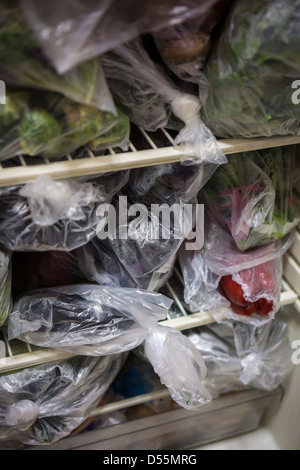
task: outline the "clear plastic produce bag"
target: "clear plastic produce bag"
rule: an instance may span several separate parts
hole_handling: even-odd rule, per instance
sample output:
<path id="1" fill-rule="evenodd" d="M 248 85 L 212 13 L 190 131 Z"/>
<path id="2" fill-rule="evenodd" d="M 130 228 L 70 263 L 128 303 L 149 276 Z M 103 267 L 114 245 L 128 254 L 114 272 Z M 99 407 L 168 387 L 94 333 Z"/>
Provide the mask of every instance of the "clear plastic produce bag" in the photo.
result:
<path id="1" fill-rule="evenodd" d="M 139 38 L 120 46 L 102 57 L 102 63 L 109 86 L 121 108 L 130 118 L 133 123 L 149 131 L 155 131 L 162 127 L 172 127 L 171 118 L 177 120 L 175 129 L 180 129 L 174 144 L 179 146 L 182 153 L 182 160 L 186 161 L 197 158 L 200 162 L 211 162 L 217 164 L 227 163 L 226 158 L 219 147 L 215 138 L 208 128 L 203 123 L 200 118 L 200 102 L 197 96 L 184 92 L 171 81 L 150 57 L 144 48 L 141 39 Z"/>
<path id="2" fill-rule="evenodd" d="M 188 332 L 187 336 L 197 348 L 203 357 L 207 367 L 207 374 L 204 384 L 214 398 L 223 394 L 251 387 L 268 391 L 275 390 L 286 378 L 293 368 L 291 360 L 292 351 L 290 343 L 288 326 L 284 316 L 279 316 L 272 323 L 259 327 L 236 322 L 227 321 L 220 324 L 213 324 Z"/>
<path id="3" fill-rule="evenodd" d="M 239 0 L 233 7 L 219 38 L 216 42 L 205 69 L 206 82 L 201 84 L 200 97 L 204 103 L 202 119 L 216 136 L 221 138 L 240 137 L 250 138 L 263 136 L 290 135 L 299 135 L 299 86 L 298 82 L 300 70 L 299 45 L 300 36 L 299 21 L 300 0 L 255 0 L 250 2 L 246 0 Z"/>
<path id="4" fill-rule="evenodd" d="M 77 285 L 34 291 L 23 296 L 16 303 L 11 314 L 8 329 L 9 340 L 16 338 L 42 347 L 53 348 L 76 354 L 95 356 L 103 356 L 123 353 L 133 349 L 145 342 L 145 352 L 155 371 L 159 376 L 163 384 L 168 388 L 173 399 L 186 409 L 197 409 L 210 402 L 211 397 L 202 386 L 202 381 L 207 371 L 201 356 L 188 340 L 180 332 L 158 324 L 159 320 L 164 320 L 173 301 L 162 295 L 134 289 L 109 288 L 93 285 Z"/>
<path id="5" fill-rule="evenodd" d="M 5 322 L 12 308 L 12 276 L 11 257 L 11 253 L 1 250 L 0 253 L 0 327 Z"/>
<path id="6" fill-rule="evenodd" d="M 298 225 L 300 218 L 293 191 L 293 172 L 295 161 L 295 147 L 282 147 L 235 155 L 230 155 L 228 164 L 219 167 L 203 190 L 206 207 L 230 232 L 240 250 L 246 250 L 267 244 L 275 240 L 279 240 L 287 235 Z"/>
<path id="7" fill-rule="evenodd" d="M 116 109 L 110 92 L 106 82 L 101 63 L 97 58 L 80 64 L 76 67 L 62 75 L 55 72 L 52 65 L 43 52 L 35 35 L 27 23 L 16 0 L 0 0 L 0 42 L 5 46 L 0 49 L 0 77 L 8 86 L 26 87 L 57 92 L 76 102 L 95 107 L 103 111 L 115 113 Z"/>
<path id="8" fill-rule="evenodd" d="M 155 43 L 164 62 L 180 79 L 197 84 L 202 78 L 205 65 L 212 46 L 217 27 L 222 23 L 234 0 L 218 0 L 213 4 L 209 4 L 206 11 L 199 15 L 195 15 L 186 22 L 175 25 L 171 25 L 153 33 Z"/>
<path id="9" fill-rule="evenodd" d="M 39 156 L 52 160 L 59 159 L 81 147 L 86 145 L 92 150 L 98 150 L 125 145 L 129 140 L 129 132 L 130 128 L 129 119 L 120 110 L 117 114 L 101 111 L 94 107 L 74 102 L 57 93 L 37 91 L 32 91 L 25 89 L 14 89 L 8 88 L 6 98 L 7 104 L 0 107 L 0 160 L 7 160 L 18 155 Z"/>
<path id="10" fill-rule="evenodd" d="M 184 287 L 184 300 L 191 312 L 210 311 L 210 310 L 228 313 L 229 302 L 219 293 L 218 289 L 221 278 L 221 276 L 210 271 L 206 263 L 203 249 L 196 251 L 190 251 L 186 250 L 184 245 L 182 245 L 178 253 L 178 258 L 181 270 Z"/>
<path id="11" fill-rule="evenodd" d="M 151 291 L 157 291 L 164 285 L 170 276 L 180 247 L 187 238 L 192 230 L 195 222 L 198 227 L 202 227 L 201 214 L 196 213 L 195 197 L 216 169 L 218 165 L 208 164 L 183 165 L 179 163 L 135 170 L 131 172 L 129 182 L 123 189 L 122 194 L 128 198 L 128 208 L 116 203 L 117 212 L 121 214 L 117 221 L 117 234 L 125 233 L 126 237 L 108 237 L 104 240 L 96 238 L 79 250 L 80 267 L 88 280 L 101 284 L 128 287 L 137 287 Z M 153 210 L 153 205 L 168 209 L 174 207 L 174 218 L 170 210 L 170 216 L 161 217 L 163 212 Z M 138 212 L 134 215 L 128 212 L 135 207 Z M 128 219 L 124 220 L 123 216 L 126 210 L 129 214 Z"/>
<path id="12" fill-rule="evenodd" d="M 121 368 L 126 355 L 114 355 L 96 358 L 78 356 L 62 361 L 49 363 L 0 376 L 0 448 L 5 448 L 11 441 L 11 447 L 19 448 L 23 445 L 30 446 L 48 445 L 67 436 L 89 417 L 90 413 L 94 410 Z"/>
<path id="13" fill-rule="evenodd" d="M 20 0 L 23 11 L 44 49 L 47 56 L 51 59 L 59 73 L 63 73 L 84 60 L 100 55 L 144 33 L 157 30 L 168 25 L 173 25 L 206 11 L 209 6 L 214 4 L 217 0 L 142 0 L 138 2 L 134 0 L 76 0 L 54 0 L 49 4 L 35 0 Z"/>
<path id="14" fill-rule="evenodd" d="M 98 223 L 97 208 L 101 203 L 110 203 L 116 191 L 127 182 L 129 173 L 125 172 L 107 174 L 90 181 L 75 179 L 56 181 L 49 177 L 39 177 L 35 181 L 24 186 L 17 186 L 0 189 L 0 242 L 3 246 L 12 251 L 71 251 L 89 242 L 96 234 L 96 228 Z"/>

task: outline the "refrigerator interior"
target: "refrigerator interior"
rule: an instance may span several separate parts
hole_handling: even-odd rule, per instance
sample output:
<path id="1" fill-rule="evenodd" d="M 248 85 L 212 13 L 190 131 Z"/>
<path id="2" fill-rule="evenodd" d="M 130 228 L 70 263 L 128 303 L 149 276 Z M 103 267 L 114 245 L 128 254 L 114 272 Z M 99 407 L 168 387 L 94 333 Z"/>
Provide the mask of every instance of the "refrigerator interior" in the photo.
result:
<path id="1" fill-rule="evenodd" d="M 69 437 L 49 446 L 36 448 L 40 450 L 57 449 L 65 450 L 70 449 L 90 450 L 88 449 L 134 448 L 138 446 L 134 437 L 141 433 L 142 427 L 145 432 L 145 441 L 150 442 L 150 448 L 201 449 L 211 450 L 216 449 L 300 449 L 300 437 L 298 431 L 300 416 L 300 404 L 298 398 L 298 386 L 300 378 L 300 365 L 294 367 L 293 372 L 283 385 L 283 389 L 277 390 L 275 395 L 254 397 L 262 406 L 257 408 L 261 414 L 254 420 L 253 410 L 247 413 L 253 418 L 253 422 L 246 422 L 246 426 L 230 428 L 233 424 L 229 423 L 225 435 L 216 436 L 200 436 L 199 441 L 188 438 L 190 429 L 197 429 L 197 416 L 184 410 L 173 410 L 171 415 L 162 414 L 157 417 L 147 417 L 119 429 L 119 436 L 117 440 L 118 426 L 104 431 L 100 430 Z M 87 157 L 75 160 L 69 155 L 61 162 L 51 163 L 46 160 L 37 164 L 28 163 L 25 157 L 19 157 L 19 165 L 10 167 L 7 163 L 0 173 L 0 185 L 23 184 L 32 180 L 38 176 L 46 174 L 56 178 L 95 174 L 115 170 L 128 169 L 180 161 L 180 150 L 174 144 L 171 134 L 165 129 L 154 135 L 139 128 L 139 144 L 132 141 L 128 152 L 120 152 L 110 149 L 105 156 L 96 156 L 87 148 Z M 282 284 L 281 305 L 287 309 L 292 342 L 300 339 L 300 234 L 298 230 L 295 243 L 284 259 L 284 279 Z M 179 271 L 175 269 L 174 276 L 166 286 L 180 313 L 177 318 L 170 318 L 162 323 L 182 331 L 209 324 L 215 320 L 211 312 L 200 312 L 193 314 L 188 314 L 178 292 L 178 285 L 182 284 L 182 279 Z M 40 350 L 28 344 L 28 354 L 14 355 L 7 338 L 4 334 L 8 357 L 0 360 L 0 372 L 5 372 L 62 359 L 69 356 L 61 351 L 49 350 Z M 230 154 L 248 150 L 269 148 L 300 143 L 300 137 L 284 137 L 284 138 L 224 140 L 219 142 L 225 154 Z M 168 391 L 163 388 L 149 395 L 139 396 L 127 400 L 102 406 L 95 410 L 91 416 L 95 417 L 139 405 L 151 400 L 169 397 Z M 239 412 L 248 412 L 243 407 L 249 400 L 246 391 L 234 397 L 225 397 L 214 403 L 211 412 L 215 411 L 218 420 L 218 410 L 240 405 Z M 174 437 L 174 422 L 179 422 L 181 436 Z M 156 439 L 161 431 L 163 438 Z M 230 438 L 230 432 L 236 436 Z M 204 415 L 209 410 L 203 410 Z M 231 411 L 231 417 L 236 413 Z"/>

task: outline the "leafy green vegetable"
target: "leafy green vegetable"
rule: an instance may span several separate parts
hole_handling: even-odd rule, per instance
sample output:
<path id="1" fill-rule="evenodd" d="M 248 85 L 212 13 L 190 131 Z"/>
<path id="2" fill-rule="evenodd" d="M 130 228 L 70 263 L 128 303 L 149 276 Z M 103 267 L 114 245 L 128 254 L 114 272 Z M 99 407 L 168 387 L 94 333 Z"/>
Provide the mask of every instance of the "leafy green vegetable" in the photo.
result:
<path id="1" fill-rule="evenodd" d="M 107 112 L 101 111 L 94 107 L 80 104 L 54 92 L 28 91 L 17 91 L 7 88 L 7 105 L 1 107 L 0 118 L 0 161 L 22 154 L 45 157 L 52 159 L 58 159 L 89 143 L 92 149 L 97 149 L 117 146 L 124 142 L 128 142 L 130 125 L 129 119 L 121 111 L 116 115 Z"/>
<path id="2" fill-rule="evenodd" d="M 49 90 L 60 93 L 71 99 L 80 103 L 93 106 L 104 111 L 115 112 L 115 107 L 105 79 L 100 61 L 95 59 L 83 63 L 64 75 L 58 75 L 48 60 L 17 5 L 17 3 L 6 0 L 0 0 L 0 76 L 8 85 Z"/>
<path id="3" fill-rule="evenodd" d="M 215 135 L 222 138 L 237 137 L 253 137 L 294 134 L 300 135 L 300 118 L 299 107 L 292 102 L 293 89 L 291 84 L 300 77 L 300 57 L 299 53 L 300 33 L 300 22 L 299 18 L 300 0 L 251 0 L 239 0 L 232 9 L 221 35 L 214 48 L 204 71 L 209 87 L 208 99 L 204 104 L 203 119 Z"/>
<path id="4" fill-rule="evenodd" d="M 299 214 L 293 198 L 293 170 L 295 159 L 294 148 L 284 147 L 283 148 L 263 150 L 262 151 L 230 156 L 228 164 L 218 168 L 206 186 L 203 191 L 208 207 L 223 223 L 230 231 L 239 249 L 245 250 L 266 244 L 274 240 L 282 238 L 299 224 Z"/>

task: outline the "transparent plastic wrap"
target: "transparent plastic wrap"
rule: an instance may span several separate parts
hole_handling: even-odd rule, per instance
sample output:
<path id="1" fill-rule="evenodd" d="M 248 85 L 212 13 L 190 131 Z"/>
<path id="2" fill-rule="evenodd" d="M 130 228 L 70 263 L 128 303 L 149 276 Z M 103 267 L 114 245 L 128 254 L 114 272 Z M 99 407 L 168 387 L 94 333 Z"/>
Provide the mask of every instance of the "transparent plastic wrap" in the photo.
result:
<path id="1" fill-rule="evenodd" d="M 230 155 L 228 164 L 219 167 L 203 190 L 204 199 L 208 209 L 230 232 L 240 250 L 246 250 L 267 244 L 275 240 L 279 240 L 287 235 L 298 225 L 300 218 L 298 209 L 293 194 L 293 172 L 295 161 L 295 146 L 263 150 L 246 154 Z"/>
<path id="2" fill-rule="evenodd" d="M 3 161 L 18 155 L 39 156 L 52 160 L 59 159 L 85 145 L 89 146 L 93 151 L 128 144 L 130 124 L 128 118 L 120 111 L 115 114 L 105 112 L 91 106 L 80 104 L 53 92 L 32 91 L 24 89 L 8 89 L 6 99 L 8 103 L 0 108 L 0 160 Z"/>
<path id="3" fill-rule="evenodd" d="M 229 10 L 233 0 L 218 0 L 212 5 L 208 5 L 207 10 L 200 15 L 195 15 L 186 22 L 161 29 L 153 34 L 157 48 L 164 62 L 172 71 L 176 76 L 183 80 L 197 84 L 202 79 L 203 71 L 208 56 L 212 47 L 215 30 L 221 24 Z"/>
<path id="4" fill-rule="evenodd" d="M 102 203 L 110 203 L 113 196 L 128 180 L 129 172 L 124 172 L 108 174 L 90 181 L 79 179 L 73 179 L 56 181 L 49 177 L 38 177 L 35 181 L 24 186 L 17 186 L 0 189 L 0 243 L 10 251 L 71 251 L 89 242 L 96 234 L 96 229 L 98 221 L 97 208 Z"/>
<path id="5" fill-rule="evenodd" d="M 219 312 L 224 310 L 228 313 L 229 302 L 219 293 L 218 289 L 221 278 L 221 276 L 214 273 L 209 269 L 205 261 L 204 253 L 203 249 L 196 251 L 190 251 L 186 250 L 184 245 L 182 245 L 178 253 L 178 258 L 182 274 L 184 286 L 184 300 L 191 312 L 210 311 L 210 310 Z"/>
<path id="6" fill-rule="evenodd" d="M 286 379 L 293 367 L 291 360 L 292 351 L 290 343 L 288 325 L 283 315 L 278 317 L 272 322 L 264 326 L 258 327 L 237 322 L 226 321 L 221 324 L 213 324 L 187 333 L 187 335 L 203 357 L 207 367 L 207 375 L 204 383 L 206 387 L 214 397 L 251 387 L 267 391 L 273 391 Z"/>
<path id="7" fill-rule="evenodd" d="M 11 257 L 11 253 L 1 250 L 0 251 L 0 326 L 2 326 L 6 320 L 12 308 L 12 274 Z"/>
<path id="8" fill-rule="evenodd" d="M 299 45 L 300 36 L 299 23 L 300 0 L 257 0 L 253 1 L 239 0 L 234 6 L 208 60 L 208 64 L 204 71 L 207 80 L 200 85 L 200 97 L 203 101 L 203 120 L 215 135 L 221 138 L 240 137 L 251 138 L 263 136 L 290 135 L 299 135 L 299 108 L 298 104 L 299 88 L 298 82 L 300 70 Z"/>
<path id="9" fill-rule="evenodd" d="M 226 158 L 219 147 L 215 138 L 208 128 L 204 125 L 200 118 L 200 102 L 197 96 L 183 92 L 163 72 L 150 57 L 144 48 L 141 39 L 137 38 L 129 43 L 125 44 L 102 56 L 102 62 L 105 74 L 110 88 L 121 108 L 130 118 L 133 123 L 149 131 L 155 131 L 162 127 L 169 127 L 170 115 L 177 119 L 181 129 L 175 139 L 175 145 L 179 146 L 182 151 L 182 161 L 196 158 L 200 161 L 219 164 L 226 163 Z"/>
<path id="10" fill-rule="evenodd" d="M 282 279 L 283 267 L 282 258 L 280 257 L 266 263 L 225 276 L 221 278 L 219 286 L 219 291 L 230 303 L 231 311 L 224 313 L 217 310 L 214 314 L 216 320 L 220 322 L 225 318 L 252 324 L 252 325 L 259 326 L 273 320 L 276 314 L 280 309 L 280 300 Z"/>
<path id="11" fill-rule="evenodd" d="M 57 74 L 47 59 L 34 34 L 25 19 L 15 0 L 0 0 L 0 41 L 5 44 L 5 48 L 1 48 L 0 55 L 0 75 L 7 85 L 12 86 L 34 88 L 57 92 L 77 102 L 95 107 L 103 111 L 114 113 L 116 112 L 115 106 L 104 76 L 103 70 L 99 59 L 90 60 L 77 66 L 63 75 Z"/>
<path id="12" fill-rule="evenodd" d="M 47 55 L 52 61 L 59 73 L 64 73 L 75 65 L 83 61 L 102 54 L 144 33 L 157 30 L 168 25 L 173 25 L 206 11 L 209 6 L 214 4 L 217 0 L 142 0 L 138 3 L 134 0 L 91 0 L 87 1 L 79 0 L 53 0 L 50 6 L 35 0 L 20 0 L 25 15 L 36 34 Z"/>
<path id="13" fill-rule="evenodd" d="M 196 226 L 202 227 L 201 213 L 197 213 L 196 203 L 194 199 L 216 169 L 218 165 L 206 164 L 183 165 L 179 163 L 158 166 L 131 171 L 129 182 L 122 191 L 123 196 L 128 198 L 125 207 L 119 202 L 115 204 L 119 215 L 117 222 L 117 232 L 120 236 L 93 239 L 91 243 L 81 248 L 78 255 L 81 268 L 87 279 L 98 284 L 114 285 L 124 287 L 138 287 L 146 290 L 155 291 L 159 290 L 170 277 L 179 248 L 189 235 L 194 226 L 193 222 L 196 218 Z M 128 216 L 125 221 L 124 215 L 127 210 Z M 139 218 L 135 217 L 140 212 Z M 172 221 L 172 210 L 174 214 Z"/>
<path id="14" fill-rule="evenodd" d="M 67 436 L 84 421 L 96 407 L 121 368 L 126 355 L 115 355 L 98 358 L 76 356 L 70 359 L 58 362 L 54 362 L 0 376 L 0 448 L 6 447 L 10 441 L 12 448 L 19 448 L 23 445 L 28 446 L 48 445 Z"/>
<path id="15" fill-rule="evenodd" d="M 181 333 L 170 328 L 159 325 L 159 321 L 165 319 L 168 311 L 173 301 L 162 295 L 134 289 L 108 288 L 92 285 L 77 285 L 34 291 L 20 298 L 13 307 L 8 326 L 8 336 L 10 340 L 16 338 L 43 347 L 49 347 L 77 354 L 93 356 L 103 356 L 122 353 L 133 349 L 145 342 L 145 352 L 155 371 L 169 390 L 172 397 L 177 403 L 187 409 L 197 409 L 210 402 L 211 396 L 202 386 L 202 381 L 206 373 L 206 368 L 201 356 L 188 340 Z"/>

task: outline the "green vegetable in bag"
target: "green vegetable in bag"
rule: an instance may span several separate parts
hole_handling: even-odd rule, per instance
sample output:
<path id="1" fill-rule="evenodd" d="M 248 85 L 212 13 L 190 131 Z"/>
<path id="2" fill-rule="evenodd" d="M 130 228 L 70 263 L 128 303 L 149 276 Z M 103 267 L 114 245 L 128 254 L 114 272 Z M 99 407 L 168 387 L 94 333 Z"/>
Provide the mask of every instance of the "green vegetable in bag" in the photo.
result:
<path id="1" fill-rule="evenodd" d="M 91 142 L 90 147 L 97 150 L 124 145 L 128 142 L 130 125 L 129 120 L 120 110 L 117 115 L 101 111 L 93 107 L 77 103 L 59 94 L 48 92 L 44 93 L 37 91 L 26 92 L 7 89 L 7 105 L 0 107 L 0 160 L 5 160 L 23 154 L 31 156 L 39 156 L 52 159 L 58 159 Z"/>
<path id="2" fill-rule="evenodd" d="M 100 61 L 96 58 L 82 63 L 64 75 L 58 75 L 44 54 L 33 32 L 28 25 L 16 1 L 0 0 L 0 78 L 9 86 L 27 87 L 34 89 L 42 89 L 57 92 L 77 102 L 95 107 L 103 111 L 115 113 L 116 109 L 107 85 Z"/>
<path id="3" fill-rule="evenodd" d="M 203 120 L 215 135 L 222 138 L 241 137 L 249 138 L 263 136 L 286 135 L 300 135 L 300 108 L 293 101 L 295 83 L 300 77 L 300 57 L 299 53 L 300 33 L 300 0 L 252 0 L 239 0 L 232 9 L 220 37 L 217 41 L 204 71 L 207 81 L 201 88 L 200 98 L 206 96 L 204 90 L 208 91 L 208 97 L 204 105 Z"/>
<path id="4" fill-rule="evenodd" d="M 292 231 L 299 223 L 299 214 L 293 196 L 293 171 L 295 159 L 295 149 L 291 146 L 229 156 L 229 164 L 219 167 L 206 186 L 203 192 L 208 209 L 223 223 L 231 233 L 239 249 L 245 250 L 263 245 L 282 238 Z"/>

